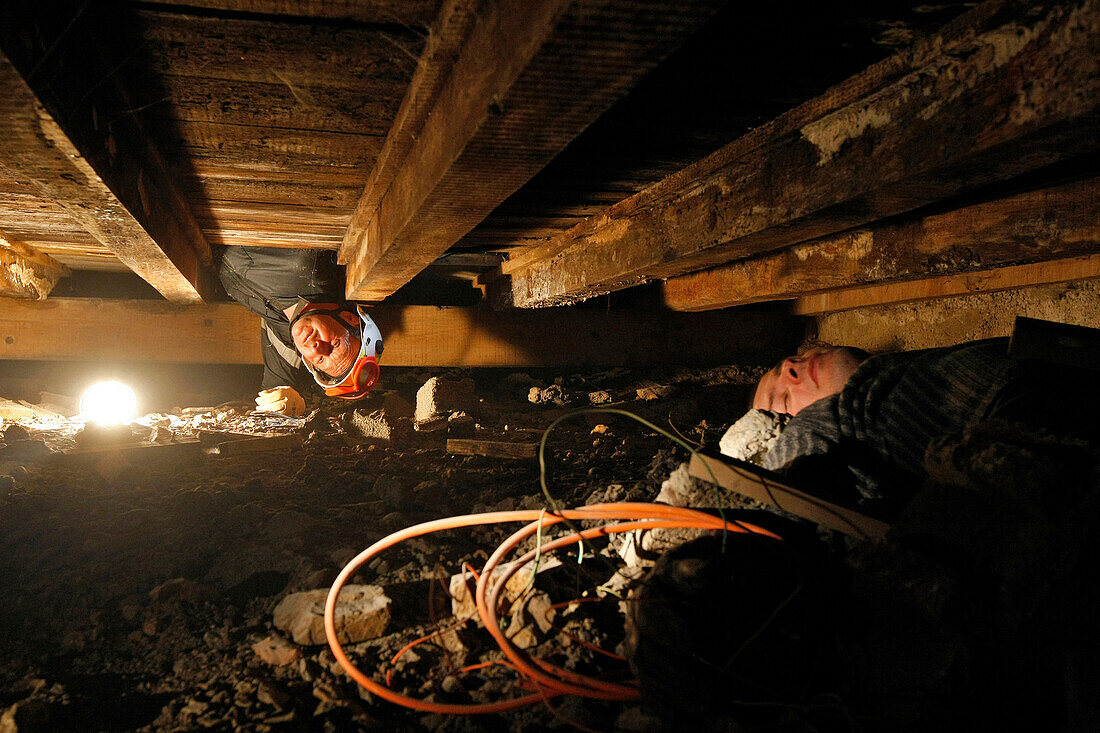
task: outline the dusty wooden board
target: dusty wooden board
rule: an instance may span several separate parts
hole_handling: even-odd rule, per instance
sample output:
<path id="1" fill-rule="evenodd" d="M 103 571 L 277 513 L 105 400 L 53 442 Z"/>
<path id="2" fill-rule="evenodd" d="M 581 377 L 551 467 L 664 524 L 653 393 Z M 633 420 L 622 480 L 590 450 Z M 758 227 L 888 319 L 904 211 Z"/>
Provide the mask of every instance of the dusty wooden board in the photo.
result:
<path id="1" fill-rule="evenodd" d="M 161 0 L 161 4 L 182 6 L 187 9 L 200 8 L 238 13 L 249 13 L 261 15 L 280 15 L 304 18 L 320 18 L 357 21 L 363 23 L 426 27 L 436 18 L 442 0 Z"/>
<path id="2" fill-rule="evenodd" d="M 814 315 L 863 307 L 1015 289 L 1025 287 L 1100 278 L 1100 254 L 1094 254 L 1043 262 L 903 282 L 852 288 L 801 297 L 794 301 L 792 312 L 798 315 Z"/>
<path id="3" fill-rule="evenodd" d="M 719 460 L 696 453 L 692 457 L 689 467 L 691 477 L 712 483 L 716 481 L 720 486 L 826 527 L 860 539 L 876 541 L 882 540 L 889 529 L 888 524 L 850 509 L 825 501 L 812 495 L 781 483 L 771 474 L 751 464 L 743 464 L 732 459 Z"/>
<path id="4" fill-rule="evenodd" d="M 5 133 L 0 138 L 0 166 L 33 183 L 40 195 L 58 204 L 123 263 L 174 302 L 201 302 L 208 286 L 206 268 L 210 261 L 209 247 L 159 157 L 130 118 L 121 119 L 109 129 L 96 129 L 98 120 L 93 96 L 69 97 L 77 92 L 57 83 L 49 86 L 49 99 L 39 99 L 7 55 L 0 53 L 0 115 Z M 15 42 L 9 34 L 2 35 L 5 48 Z M 63 108 L 64 117 L 54 117 Z"/>
<path id="5" fill-rule="evenodd" d="M 511 459 L 529 459 L 537 457 L 538 451 L 538 443 L 511 443 L 507 442 L 471 439 L 447 439 L 447 451 L 452 454 L 493 457 Z"/>
<path id="6" fill-rule="evenodd" d="M 237 305 L 186 306 L 159 301 L 113 301 L 97 299 L 56 298 L 34 302 L 6 299 L 0 302 L 0 359 L 108 360 L 125 361 L 197 363 L 260 363 L 259 318 Z"/>
<path id="7" fill-rule="evenodd" d="M 383 374 L 386 366 L 596 366 L 666 364 L 769 363 L 776 353 L 789 353 L 801 338 L 801 324 L 784 314 L 721 312 L 688 314 L 578 310 L 496 312 L 483 308 L 454 308 L 379 306 L 370 310 L 384 337 Z M 42 302 L 0 299 L 0 358 L 199 363 L 260 364 L 259 318 L 238 305 L 224 304 L 186 307 L 154 301 L 109 301 L 97 299 L 54 298 Z"/>
<path id="8" fill-rule="evenodd" d="M 729 265 L 669 279 L 663 285 L 664 303 L 675 310 L 698 311 L 772 300 L 790 299 L 815 293 L 896 280 L 917 279 L 980 270 L 1034 260 L 1048 260 L 1100 251 L 1100 181 L 1091 179 L 1022 194 L 907 221 L 881 225 L 819 239 Z M 845 296 L 835 292 L 830 297 L 842 300 Z"/>
<path id="9" fill-rule="evenodd" d="M 748 134 L 723 149 L 506 264 L 494 290 L 498 304 L 534 307 L 572 302 L 653 279 L 666 278 L 835 233 L 910 210 L 985 184 L 1095 151 L 1100 143 L 1094 116 L 1100 100 L 1100 1 L 1033 3 L 991 0 L 910 47 Z"/>
<path id="10" fill-rule="evenodd" d="M 427 60 L 418 70 L 404 104 L 411 112 L 400 115 L 392 132 L 394 154 L 381 159 L 382 172 L 369 183 L 342 246 L 341 261 L 348 263 L 347 294 L 353 299 L 378 301 L 393 293 L 471 229 L 531 177 L 703 22 L 721 4 L 707 0 L 662 1 L 627 7 L 605 0 L 539 0 L 525 3 L 483 2 L 455 54 Z M 442 13 L 440 26 L 449 26 L 448 10 L 456 14 L 455 26 L 466 28 L 473 3 L 457 2 Z M 440 74 L 433 64 L 447 69 Z"/>
<path id="11" fill-rule="evenodd" d="M 251 455 L 275 450 L 284 451 L 294 451 L 302 448 L 302 436 L 298 434 L 289 434 L 285 435 L 256 437 L 252 436 L 245 438 L 230 440 L 218 443 L 205 450 L 209 454 L 224 458 Z"/>

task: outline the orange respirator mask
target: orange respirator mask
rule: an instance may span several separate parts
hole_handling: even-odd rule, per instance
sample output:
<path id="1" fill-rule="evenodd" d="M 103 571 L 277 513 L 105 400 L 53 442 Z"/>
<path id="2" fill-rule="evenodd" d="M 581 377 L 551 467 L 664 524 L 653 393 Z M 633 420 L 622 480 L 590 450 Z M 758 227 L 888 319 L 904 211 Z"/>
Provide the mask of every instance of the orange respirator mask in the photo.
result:
<path id="1" fill-rule="evenodd" d="M 347 329 L 350 334 L 360 334 L 360 351 L 349 370 L 342 375 L 333 377 L 304 362 L 319 386 L 323 388 L 327 396 L 352 400 L 362 398 L 374 387 L 380 375 L 378 360 L 383 351 L 383 341 L 378 327 L 361 306 L 355 306 L 355 312 L 351 311 L 349 304 L 309 303 L 300 299 L 291 319 L 291 326 L 304 315 L 327 315 Z"/>

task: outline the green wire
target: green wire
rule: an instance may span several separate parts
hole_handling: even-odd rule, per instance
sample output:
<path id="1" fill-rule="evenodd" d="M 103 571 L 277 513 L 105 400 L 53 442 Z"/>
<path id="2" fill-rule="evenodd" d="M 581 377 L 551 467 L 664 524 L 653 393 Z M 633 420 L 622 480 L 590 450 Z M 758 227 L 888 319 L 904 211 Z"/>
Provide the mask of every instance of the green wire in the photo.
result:
<path id="1" fill-rule="evenodd" d="M 632 412 L 617 408 L 581 408 L 564 414 L 552 422 L 543 433 L 539 449 L 540 485 L 545 498 L 555 514 L 560 517 L 574 533 L 580 534 L 581 530 L 570 520 L 564 517 L 562 508 L 549 491 L 547 480 L 547 470 L 545 454 L 548 436 L 558 424 L 568 419 L 587 414 L 613 414 L 631 418 L 686 449 L 693 457 L 698 453 L 697 449 L 686 441 L 674 435 Z M 719 515 L 723 522 L 727 521 L 725 515 L 719 483 L 709 465 L 703 461 L 713 482 Z M 583 562 L 585 549 L 583 539 L 578 544 L 578 565 Z M 726 533 L 722 534 L 722 549 L 725 550 Z"/>

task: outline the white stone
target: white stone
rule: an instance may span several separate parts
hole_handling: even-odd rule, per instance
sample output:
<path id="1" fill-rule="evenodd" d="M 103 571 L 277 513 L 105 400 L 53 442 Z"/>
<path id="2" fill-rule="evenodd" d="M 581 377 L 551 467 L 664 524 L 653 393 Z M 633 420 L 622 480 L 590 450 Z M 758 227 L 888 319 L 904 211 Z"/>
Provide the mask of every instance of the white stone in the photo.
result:
<path id="1" fill-rule="evenodd" d="M 749 411 L 729 428 L 720 440 L 719 446 L 721 453 L 730 457 L 762 466 L 764 458 L 776 443 L 783 429 L 790 419 L 790 415 L 754 409 Z"/>
<path id="2" fill-rule="evenodd" d="M 339 642 L 345 644 L 356 643 L 381 636 L 387 628 L 391 618 L 390 601 L 381 587 L 372 585 L 348 585 L 343 588 L 337 601 L 335 612 L 335 625 Z M 289 634 L 295 643 L 302 645 L 317 645 L 327 643 L 324 627 L 324 608 L 328 592 L 326 588 L 290 594 L 277 605 L 274 611 L 273 621 L 276 628 Z"/>

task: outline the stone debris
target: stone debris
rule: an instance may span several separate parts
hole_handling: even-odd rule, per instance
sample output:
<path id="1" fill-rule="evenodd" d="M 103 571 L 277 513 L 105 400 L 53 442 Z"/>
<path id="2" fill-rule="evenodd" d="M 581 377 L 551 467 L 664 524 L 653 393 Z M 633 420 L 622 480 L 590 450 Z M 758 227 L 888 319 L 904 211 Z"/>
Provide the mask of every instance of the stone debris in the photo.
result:
<path id="1" fill-rule="evenodd" d="M 552 403 L 561 406 L 569 405 L 576 401 L 576 396 L 566 390 L 561 384 L 554 384 L 545 388 L 531 387 L 528 394 L 528 401 L 534 404 Z"/>
<path id="2" fill-rule="evenodd" d="M 269 636 L 253 644 L 252 649 L 257 655 L 261 659 L 267 664 L 278 667 L 294 664 L 302 659 L 302 654 L 299 648 L 278 635 L 269 635 Z"/>
<path id="3" fill-rule="evenodd" d="M 348 434 L 367 439 L 392 441 L 399 437 L 403 427 L 407 429 L 407 418 L 399 418 L 384 407 L 372 411 L 358 409 L 344 415 L 344 427 Z"/>
<path id="4" fill-rule="evenodd" d="M 775 445 L 782 431 L 790 419 L 789 415 L 762 410 L 752 409 L 732 425 L 721 438 L 719 445 L 721 453 L 736 459 L 762 465 L 766 455 Z"/>
<path id="5" fill-rule="evenodd" d="M 472 573 L 465 571 L 451 577 L 449 585 L 453 615 L 458 618 L 477 615 L 474 593 L 476 589 L 476 581 Z M 528 587 L 535 564 L 533 560 L 519 569 L 509 580 L 501 597 L 510 603 L 515 603 Z M 561 562 L 556 557 L 543 557 L 538 567 L 538 573 L 560 566 Z M 514 567 L 516 562 L 501 564 L 493 573 L 494 578 L 490 578 L 490 590 L 495 584 L 495 577 Z"/>
<path id="6" fill-rule="evenodd" d="M 611 393 L 605 390 L 598 390 L 589 393 L 588 397 L 589 402 L 592 406 L 611 403 L 613 400 Z"/>
<path id="7" fill-rule="evenodd" d="M 653 384 L 648 384 L 637 388 L 636 393 L 637 398 L 644 401 L 650 401 L 667 398 L 675 392 L 675 387 L 671 385 Z"/>
<path id="8" fill-rule="evenodd" d="M 461 411 L 468 412 L 472 410 L 476 400 L 474 392 L 474 383 L 472 379 L 450 380 L 432 376 L 418 391 L 416 399 L 415 422 L 418 430 L 423 429 L 420 425 L 433 423 L 441 418 L 445 420 L 452 412 Z"/>
<path id="9" fill-rule="evenodd" d="M 381 587 L 372 585 L 347 585 L 342 590 L 337 602 L 335 623 L 339 640 L 343 643 L 357 643 L 381 636 L 388 626 L 391 618 L 390 599 Z M 294 642 L 300 645 L 318 645 L 327 643 L 324 627 L 324 608 L 328 592 L 327 588 L 289 594 L 276 606 L 273 616 L 273 623 L 276 628 L 289 634 Z"/>

